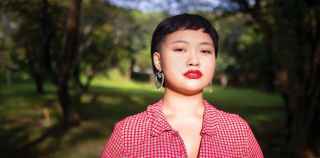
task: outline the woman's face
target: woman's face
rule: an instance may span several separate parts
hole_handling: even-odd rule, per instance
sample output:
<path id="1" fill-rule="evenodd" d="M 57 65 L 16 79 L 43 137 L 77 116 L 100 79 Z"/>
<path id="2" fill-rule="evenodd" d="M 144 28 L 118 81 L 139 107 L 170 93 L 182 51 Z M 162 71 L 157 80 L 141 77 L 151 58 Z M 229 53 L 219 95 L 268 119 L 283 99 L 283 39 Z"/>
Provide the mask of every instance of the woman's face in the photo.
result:
<path id="1" fill-rule="evenodd" d="M 161 46 L 160 52 L 154 53 L 153 58 L 155 65 L 158 70 L 162 70 L 164 73 L 166 83 L 166 87 L 178 92 L 189 95 L 195 94 L 201 92 L 211 81 L 213 77 L 215 68 L 215 50 L 214 45 L 212 40 L 208 34 L 202 31 L 202 29 L 196 30 L 190 30 L 180 30 L 167 35 Z"/>

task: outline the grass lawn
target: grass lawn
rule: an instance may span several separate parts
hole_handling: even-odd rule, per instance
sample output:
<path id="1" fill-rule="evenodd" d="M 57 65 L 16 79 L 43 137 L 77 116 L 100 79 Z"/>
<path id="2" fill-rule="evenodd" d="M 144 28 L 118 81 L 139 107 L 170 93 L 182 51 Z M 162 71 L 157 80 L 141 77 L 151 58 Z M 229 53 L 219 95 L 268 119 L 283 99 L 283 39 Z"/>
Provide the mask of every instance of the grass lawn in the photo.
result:
<path id="1" fill-rule="evenodd" d="M 33 140 L 40 136 L 44 131 L 56 123 L 60 115 L 60 110 L 56 99 L 54 87 L 50 86 L 46 86 L 47 94 L 40 96 L 35 93 L 33 82 L 20 82 L 10 86 L 0 86 L 0 97 L 1 101 L 0 110 L 0 137 L 1 141 L 0 146 L 1 157 L 13 157 L 13 155 L 23 155 L 24 157 L 75 158 L 94 158 L 99 157 L 100 152 L 106 139 L 110 133 L 115 122 L 124 117 L 144 110 L 148 104 L 153 103 L 161 97 L 162 91 L 159 91 L 151 84 L 119 80 L 108 80 L 100 78 L 94 81 L 93 86 L 89 93 L 84 95 L 81 99 L 81 104 L 72 106 L 79 114 L 81 121 L 80 125 L 69 130 L 65 133 L 51 136 L 32 147 L 30 153 L 16 153 L 16 149 Z M 282 108 L 283 103 L 280 97 L 276 94 L 266 93 L 250 89 L 222 88 L 215 85 L 212 93 L 206 92 L 204 97 L 210 102 L 216 104 L 218 108 L 223 109 L 229 112 L 236 113 L 248 120 L 256 135 L 264 151 L 266 157 L 276 157 L 280 152 L 280 147 L 283 141 L 283 123 L 284 117 Z M 44 112 L 46 109 L 50 112 L 51 124 L 44 119 Z"/>

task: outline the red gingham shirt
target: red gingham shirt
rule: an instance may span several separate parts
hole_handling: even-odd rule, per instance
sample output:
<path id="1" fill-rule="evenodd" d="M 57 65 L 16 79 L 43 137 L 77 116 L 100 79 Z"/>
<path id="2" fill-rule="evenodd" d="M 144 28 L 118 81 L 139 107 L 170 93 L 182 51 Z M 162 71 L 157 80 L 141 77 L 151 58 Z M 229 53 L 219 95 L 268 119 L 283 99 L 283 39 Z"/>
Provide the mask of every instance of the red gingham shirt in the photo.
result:
<path id="1" fill-rule="evenodd" d="M 116 124 L 111 135 L 104 148 L 101 155 L 101 158 L 167 158 L 185 158 L 187 157 L 184 143 L 178 132 L 172 129 L 161 110 L 161 106 L 163 105 L 163 100 L 160 101 L 148 106 L 147 110 L 141 113 L 127 117 Z M 206 101 L 204 101 L 205 110 L 204 111 L 202 128 L 200 134 L 202 136 L 199 150 L 198 157 L 203 158 L 263 158 L 262 152 L 248 124 L 241 118 L 237 115 L 227 113 L 217 109 Z"/>

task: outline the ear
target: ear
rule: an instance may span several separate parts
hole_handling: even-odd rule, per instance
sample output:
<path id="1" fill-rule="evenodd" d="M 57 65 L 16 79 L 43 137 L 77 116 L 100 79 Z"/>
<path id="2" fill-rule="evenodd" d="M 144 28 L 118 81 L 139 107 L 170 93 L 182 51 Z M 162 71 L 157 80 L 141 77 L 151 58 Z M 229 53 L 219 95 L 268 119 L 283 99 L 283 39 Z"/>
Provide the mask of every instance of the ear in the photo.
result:
<path id="1" fill-rule="evenodd" d="M 158 71 L 161 71 L 162 70 L 161 65 L 161 60 L 160 62 L 161 56 L 159 52 L 155 52 L 154 54 L 153 52 L 153 61 L 155 66 Z"/>

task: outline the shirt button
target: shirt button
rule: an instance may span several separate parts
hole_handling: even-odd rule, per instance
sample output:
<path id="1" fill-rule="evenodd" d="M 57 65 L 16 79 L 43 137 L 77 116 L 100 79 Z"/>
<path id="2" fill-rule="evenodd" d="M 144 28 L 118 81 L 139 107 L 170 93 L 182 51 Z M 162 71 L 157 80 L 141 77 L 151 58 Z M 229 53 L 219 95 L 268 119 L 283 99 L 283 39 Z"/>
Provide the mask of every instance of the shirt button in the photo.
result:
<path id="1" fill-rule="evenodd" d="M 178 132 L 174 131 L 172 131 L 172 135 L 177 137 L 178 136 Z"/>
<path id="2" fill-rule="evenodd" d="M 172 130 L 171 135 L 172 139 L 177 140 L 178 136 L 178 133 L 173 131 Z"/>

